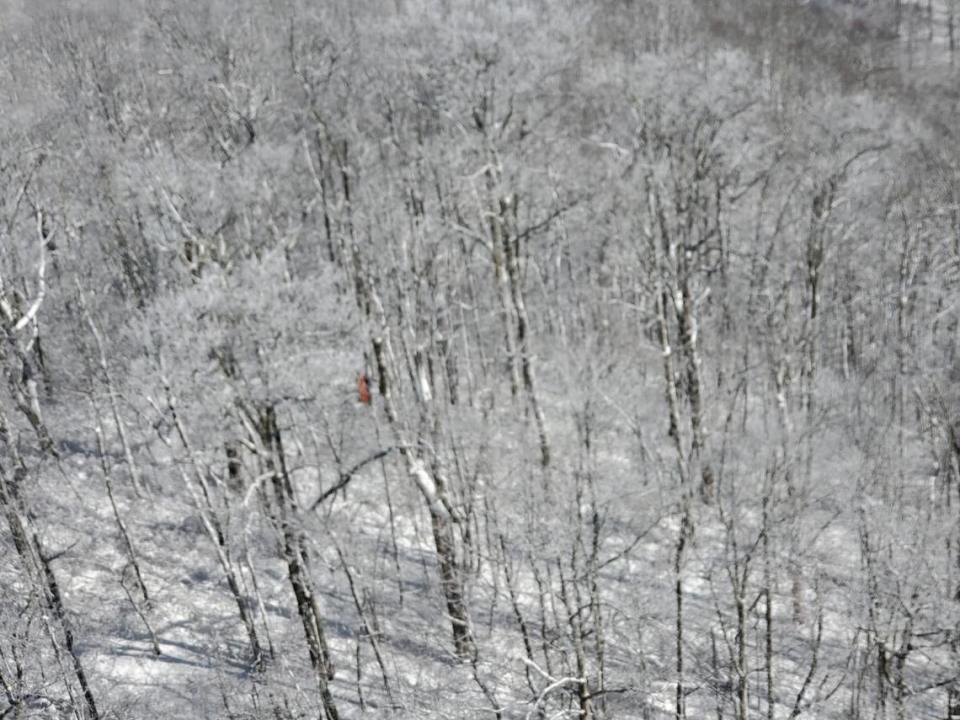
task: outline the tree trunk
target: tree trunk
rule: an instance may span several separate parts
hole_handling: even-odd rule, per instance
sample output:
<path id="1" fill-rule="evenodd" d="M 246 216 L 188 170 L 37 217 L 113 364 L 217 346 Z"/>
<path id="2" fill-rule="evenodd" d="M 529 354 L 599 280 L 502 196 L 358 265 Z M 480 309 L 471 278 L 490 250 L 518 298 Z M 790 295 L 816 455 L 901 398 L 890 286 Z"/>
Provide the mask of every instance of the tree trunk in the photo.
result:
<path id="1" fill-rule="evenodd" d="M 285 453 L 274 405 L 259 409 L 258 428 L 260 444 L 264 451 L 264 471 L 270 474 L 270 480 L 273 491 L 273 504 L 270 515 L 281 537 L 282 556 L 287 568 L 288 578 L 295 597 L 325 716 L 329 720 L 339 720 L 339 714 L 328 684 L 335 674 L 309 569 L 309 556 L 303 532 L 296 526 L 298 511 L 292 483 L 286 463 Z"/>
<path id="2" fill-rule="evenodd" d="M 465 597 L 462 568 L 457 558 L 455 536 L 453 531 L 450 505 L 442 478 L 431 476 L 424 462 L 405 440 L 400 421 L 393 403 L 392 383 L 389 379 L 387 361 L 388 349 L 384 338 L 380 337 L 373 340 L 373 347 L 379 374 L 378 380 L 384 404 L 384 411 L 397 439 L 397 446 L 407 465 L 408 474 L 417 486 L 427 505 L 430 516 L 441 579 L 441 586 L 450 619 L 454 644 L 458 657 L 467 660 L 475 659 L 476 653 Z M 380 307 L 379 299 L 374 298 L 374 306 Z"/>
<path id="3" fill-rule="evenodd" d="M 88 720 L 99 720 L 99 711 L 76 645 L 71 624 L 65 608 L 57 579 L 52 567 L 50 558 L 45 554 L 39 538 L 30 521 L 30 514 L 23 508 L 17 487 L 27 471 L 20 465 L 15 471 L 12 483 L 8 480 L 5 470 L 0 466 L 0 500 L 6 516 L 16 550 L 22 561 L 24 570 L 38 591 L 48 612 L 55 618 L 72 665 L 73 673 L 80 688 Z M 2 428 L 6 430 L 6 420 L 2 419 Z M 56 642 L 51 627 L 51 642 Z"/>
<path id="4" fill-rule="evenodd" d="M 519 238 L 509 231 L 510 224 L 507 218 L 511 207 L 515 217 L 517 201 L 515 197 L 511 203 L 501 200 L 499 204 L 499 215 L 501 219 L 498 224 L 503 245 L 511 296 L 517 324 L 516 334 L 520 357 L 523 382 L 537 427 L 540 447 L 541 465 L 545 470 L 549 467 L 551 454 L 547 433 L 545 416 L 535 386 L 535 372 L 533 360 L 529 345 L 529 324 L 523 292 L 519 261 Z"/>

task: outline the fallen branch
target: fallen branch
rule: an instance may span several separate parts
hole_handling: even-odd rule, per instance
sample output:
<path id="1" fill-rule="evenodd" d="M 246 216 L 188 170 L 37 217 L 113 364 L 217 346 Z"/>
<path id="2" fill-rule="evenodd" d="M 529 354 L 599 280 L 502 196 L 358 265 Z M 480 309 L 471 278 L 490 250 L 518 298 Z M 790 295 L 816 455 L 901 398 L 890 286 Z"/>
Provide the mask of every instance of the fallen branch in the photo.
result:
<path id="1" fill-rule="evenodd" d="M 391 446 L 387 448 L 380 450 L 356 464 L 348 470 L 340 473 L 339 480 L 335 485 L 323 492 L 310 506 L 310 511 L 314 510 L 327 499 L 346 487 L 357 473 L 367 465 L 386 456 L 393 451 L 399 449 L 397 446 Z"/>

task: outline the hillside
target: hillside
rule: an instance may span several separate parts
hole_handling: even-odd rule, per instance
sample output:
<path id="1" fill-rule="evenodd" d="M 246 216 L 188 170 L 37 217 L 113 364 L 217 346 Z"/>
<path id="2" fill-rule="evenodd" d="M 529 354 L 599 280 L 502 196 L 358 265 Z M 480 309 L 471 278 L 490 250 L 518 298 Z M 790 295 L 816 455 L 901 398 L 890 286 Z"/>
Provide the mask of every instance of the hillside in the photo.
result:
<path id="1" fill-rule="evenodd" d="M 110 3 L 7 0 L 0 33 L 0 370 L 0 718 L 225 718 L 768 719 L 957 720 L 960 710 L 960 73 L 951 33 L 953 0 L 926 4 L 715 0 L 547 2 L 227 0 Z"/>

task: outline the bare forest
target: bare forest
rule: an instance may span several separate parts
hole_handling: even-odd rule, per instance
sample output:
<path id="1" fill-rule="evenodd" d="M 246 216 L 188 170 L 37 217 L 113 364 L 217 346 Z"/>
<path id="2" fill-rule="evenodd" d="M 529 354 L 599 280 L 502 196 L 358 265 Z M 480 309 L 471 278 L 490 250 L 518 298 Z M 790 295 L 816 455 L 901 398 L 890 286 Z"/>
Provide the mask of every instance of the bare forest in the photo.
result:
<path id="1" fill-rule="evenodd" d="M 0 719 L 134 720 L 139 718 L 604 720 L 958 720 L 960 713 L 960 65 L 952 0 L 0 0 Z"/>

